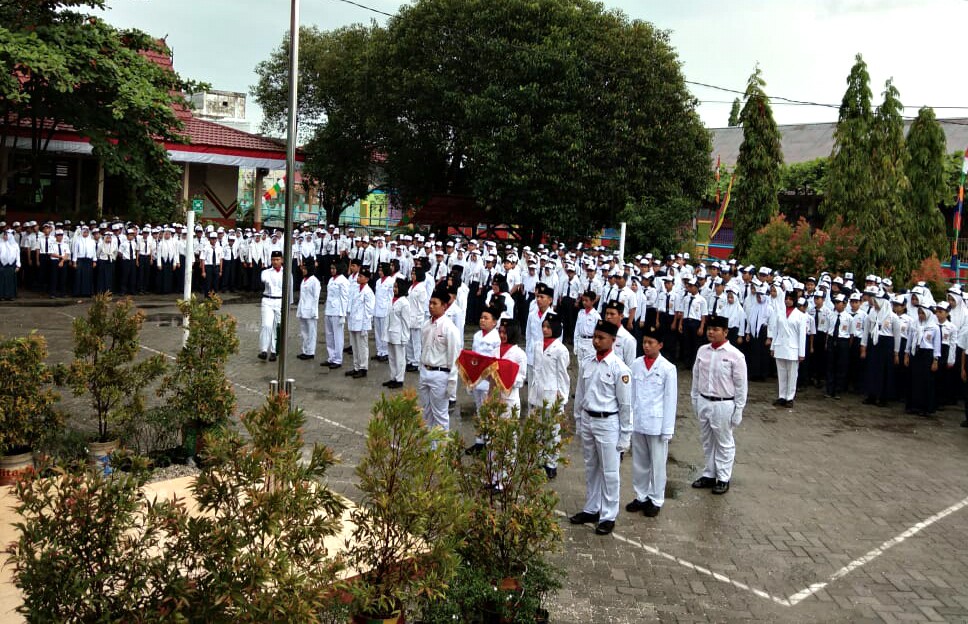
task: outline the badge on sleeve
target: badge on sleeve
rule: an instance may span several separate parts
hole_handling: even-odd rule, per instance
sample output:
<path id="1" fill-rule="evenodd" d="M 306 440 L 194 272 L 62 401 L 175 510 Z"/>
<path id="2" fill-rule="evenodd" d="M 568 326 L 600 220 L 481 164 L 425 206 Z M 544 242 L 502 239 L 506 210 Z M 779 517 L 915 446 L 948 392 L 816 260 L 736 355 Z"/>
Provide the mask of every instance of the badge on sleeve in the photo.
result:
<path id="1" fill-rule="evenodd" d="M 621 378 L 623 384 L 628 384 L 630 380 L 630 376 L 628 375 L 623 375 Z"/>

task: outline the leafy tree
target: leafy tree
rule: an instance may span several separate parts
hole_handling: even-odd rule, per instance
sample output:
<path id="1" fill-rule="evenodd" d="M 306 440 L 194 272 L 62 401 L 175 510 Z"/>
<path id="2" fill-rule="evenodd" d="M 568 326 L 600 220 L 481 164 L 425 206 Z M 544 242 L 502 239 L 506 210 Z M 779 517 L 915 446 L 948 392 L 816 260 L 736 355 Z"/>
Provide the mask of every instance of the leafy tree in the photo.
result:
<path id="1" fill-rule="evenodd" d="M 290 408 L 288 396 L 274 394 L 262 407 L 242 416 L 248 440 L 236 432 L 207 438 L 210 466 L 196 477 L 193 489 L 199 513 L 188 520 L 188 529 L 171 548 L 170 557 L 177 560 L 193 593 L 181 606 L 187 622 L 319 622 L 322 608 L 332 601 L 335 576 L 340 564 L 331 555 L 325 543 L 339 533 L 345 502 L 325 485 L 325 473 L 336 461 L 331 449 L 315 444 L 304 460 L 302 430 L 306 418 L 301 410 Z"/>
<path id="2" fill-rule="evenodd" d="M 824 201 L 820 206 L 821 212 L 825 218 L 839 214 L 849 223 L 858 223 L 858 211 L 872 202 L 874 191 L 871 134 L 874 121 L 874 115 L 871 102 L 872 94 L 869 84 L 870 80 L 866 64 L 859 53 L 847 79 L 848 86 L 841 104 L 837 126 L 834 135 L 834 145 L 828 170 Z"/>
<path id="3" fill-rule="evenodd" d="M 344 210 L 366 194 L 376 182 L 374 157 L 377 146 L 370 112 L 381 94 L 373 75 L 373 38 L 383 34 L 382 29 L 354 25 L 331 31 L 323 32 L 314 27 L 300 28 L 299 108 L 297 112 L 302 128 L 300 134 L 306 137 L 304 176 L 316 182 L 322 191 L 322 206 L 326 213 L 327 223 L 335 224 Z M 289 38 L 287 34 L 278 48 L 255 68 L 260 81 L 251 88 L 264 113 L 263 129 L 268 130 L 284 130 L 287 124 L 288 104 Z"/>
<path id="4" fill-rule="evenodd" d="M 735 127 L 740 125 L 740 117 L 742 102 L 737 96 L 733 101 L 728 120 L 728 127 Z"/>
<path id="5" fill-rule="evenodd" d="M 177 414 L 179 422 L 183 423 L 183 433 L 186 450 L 194 455 L 197 438 L 204 430 L 227 425 L 236 408 L 236 396 L 226 376 L 225 366 L 230 357 L 238 353 L 239 343 L 236 320 L 233 316 L 217 314 L 223 303 L 218 296 L 199 301 L 193 294 L 189 301 L 179 301 L 178 308 L 190 318 L 188 338 L 175 360 L 175 365 L 164 379 L 158 391 L 158 395 L 169 394 L 167 406 Z"/>
<path id="6" fill-rule="evenodd" d="M 650 253 L 662 255 L 679 250 L 692 234 L 691 220 L 695 213 L 694 203 L 683 198 L 674 198 L 660 204 L 657 200 L 647 197 L 637 202 L 630 203 L 617 219 L 627 223 L 626 245 L 627 253 Z"/>
<path id="7" fill-rule="evenodd" d="M 793 226 L 781 215 L 776 215 L 771 218 L 770 222 L 758 230 L 751 240 L 748 251 L 744 257 L 751 263 L 757 266 L 766 266 L 782 270 L 790 253 L 794 231 Z"/>
<path id="8" fill-rule="evenodd" d="M 903 108 L 896 88 L 889 79 L 885 84 L 884 99 L 876 111 L 871 136 L 874 194 L 868 204 L 855 208 L 856 219 L 849 222 L 862 230 L 865 234 L 860 242 L 858 263 L 862 268 L 875 267 L 884 272 L 907 276 L 916 264 L 911 261 L 910 244 L 914 230 L 914 220 L 904 204 L 910 190 L 905 171 L 908 155 L 904 140 Z"/>
<path id="9" fill-rule="evenodd" d="M 914 221 L 914 233 L 911 239 L 913 261 L 918 262 L 934 254 L 942 258 L 948 250 L 947 228 L 940 206 L 951 190 L 944 173 L 947 159 L 945 134 L 930 107 L 922 107 L 910 127 L 907 138 L 908 159 L 906 166 L 906 174 L 911 188 L 906 202 Z"/>
<path id="10" fill-rule="evenodd" d="M 780 172 L 783 162 L 779 131 L 773 116 L 769 100 L 763 88 L 766 84 L 761 75 L 761 71 L 758 67 L 749 79 L 745 95 L 746 100 L 740 118 L 743 128 L 743 139 L 736 164 L 737 176 L 733 200 L 736 204 L 733 216 L 736 254 L 743 257 L 749 249 L 754 233 L 779 212 L 778 194 L 780 182 Z"/>
<path id="11" fill-rule="evenodd" d="M 14 119 L 29 132 L 30 150 L 29 171 L 10 171 L 9 176 L 31 173 L 34 189 L 40 188 L 40 165 L 54 133 L 69 125 L 91 142 L 94 156 L 103 162 L 106 172 L 123 180 L 132 207 L 148 218 L 169 214 L 176 206 L 181 170 L 171 162 L 161 141 L 183 142 L 180 122 L 173 107 L 180 99 L 177 94 L 191 85 L 150 60 L 143 52 L 168 54 L 167 46 L 139 30 L 118 30 L 98 17 L 74 10 L 79 7 L 104 9 L 105 0 L 13 0 L 0 5 L 0 119 Z M 0 127 L 0 149 L 10 142 L 12 126 L 4 125 Z"/>
<path id="12" fill-rule="evenodd" d="M 152 501 L 142 488 L 148 479 L 148 472 L 142 469 L 128 473 L 119 471 L 108 477 L 90 470 L 54 469 L 53 476 L 32 471 L 14 486 L 18 518 L 18 540 L 7 547 L 15 583 L 25 599 L 16 609 L 29 622 L 181 622 L 186 621 L 173 615 L 184 596 L 185 585 L 177 559 L 169 554 L 171 537 L 185 530 L 187 518 L 182 501 Z"/>
<path id="13" fill-rule="evenodd" d="M 86 316 L 76 318 L 73 323 L 74 359 L 69 366 L 60 366 L 55 372 L 55 380 L 69 386 L 77 397 L 87 395 L 98 425 L 96 441 L 106 442 L 123 433 L 127 425 L 145 410 L 145 388 L 164 373 L 166 367 L 163 355 L 155 355 L 136 362 L 140 349 L 140 332 L 146 315 L 136 309 L 130 298 L 112 302 L 110 294 L 95 296 Z"/>
<path id="14" fill-rule="evenodd" d="M 807 190 L 818 195 L 824 195 L 827 179 L 827 175 L 830 159 L 825 157 L 821 157 L 810 161 L 785 164 L 781 169 L 780 189 L 792 192 L 800 192 Z"/>
<path id="15" fill-rule="evenodd" d="M 665 33 L 644 22 L 633 21 L 590 0 L 421 0 L 404 8 L 383 27 L 373 26 L 352 35 L 369 43 L 362 49 L 347 44 L 345 54 L 334 45 L 330 63 L 314 75 L 301 68 L 310 100 L 306 112 L 326 117 L 365 138 L 373 137 L 386 174 L 386 185 L 396 190 L 402 202 L 420 205 L 433 193 L 471 196 L 497 220 L 520 225 L 531 239 L 545 233 L 562 236 L 582 236 L 605 224 L 612 225 L 629 202 L 649 197 L 661 205 L 672 198 L 701 199 L 708 177 L 710 143 L 682 77 L 679 61 Z M 258 90 L 261 103 L 281 92 L 280 71 L 266 72 Z M 353 127 L 351 114 L 368 118 Z M 315 39 L 328 41 L 339 33 L 325 33 Z M 331 92 L 337 93 L 328 100 L 319 96 Z"/>

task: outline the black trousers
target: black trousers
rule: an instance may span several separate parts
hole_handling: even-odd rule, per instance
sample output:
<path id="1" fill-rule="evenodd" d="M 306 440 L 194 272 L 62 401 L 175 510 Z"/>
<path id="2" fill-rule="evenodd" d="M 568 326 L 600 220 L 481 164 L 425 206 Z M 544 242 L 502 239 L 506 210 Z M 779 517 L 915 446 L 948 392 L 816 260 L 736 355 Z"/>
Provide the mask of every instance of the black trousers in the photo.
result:
<path id="1" fill-rule="evenodd" d="M 935 385 L 934 376 L 930 369 L 934 358 L 934 350 L 927 348 L 919 348 L 915 354 L 910 358 L 911 388 L 910 400 L 907 406 L 907 410 L 925 414 L 929 414 L 934 412 L 936 408 L 935 399 Z"/>
<path id="2" fill-rule="evenodd" d="M 89 258 L 82 258 L 75 261 L 77 265 L 76 269 L 73 290 L 74 296 L 87 297 L 91 296 L 94 291 L 94 277 L 93 260 Z"/>
<path id="3" fill-rule="evenodd" d="M 682 364 L 687 368 L 691 369 L 695 361 L 697 350 L 701 343 L 701 337 L 696 334 L 701 325 L 701 321 L 693 319 L 684 319 L 682 323 Z"/>
<path id="4" fill-rule="evenodd" d="M 826 350 L 828 342 L 828 333 L 818 331 L 814 337 L 814 343 L 813 360 L 816 366 L 811 366 L 811 378 L 815 385 L 818 386 L 827 379 L 826 367 L 828 359 L 826 355 Z"/>
<path id="5" fill-rule="evenodd" d="M 150 289 L 151 268 L 152 264 L 150 255 L 139 255 L 139 260 L 137 284 L 137 291 L 140 293 L 147 293 Z"/>
<path id="6" fill-rule="evenodd" d="M 747 359 L 748 375 L 750 380 L 762 380 L 766 378 L 770 371 L 772 360 L 769 349 L 766 345 L 767 333 L 767 328 L 764 324 L 758 333 L 753 334 L 748 348 Z"/>
<path id="7" fill-rule="evenodd" d="M 9 264 L 0 266 L 0 299 L 14 299 L 17 295 L 17 273 L 15 264 Z"/>
<path id="8" fill-rule="evenodd" d="M 562 341 L 570 345 L 573 341 L 574 330 L 576 322 L 577 310 L 575 306 L 575 299 L 571 297 L 562 297 L 559 302 L 558 311 L 564 328 L 562 337 Z M 638 348 L 641 349 L 641 343 Z"/>
<path id="9" fill-rule="evenodd" d="M 879 401 L 887 401 L 891 396 L 893 391 L 894 375 L 894 340 L 892 336 L 880 336 L 876 345 L 869 344 L 867 348 L 867 376 L 866 395 Z"/>
<path id="10" fill-rule="evenodd" d="M 162 263 L 159 275 L 158 285 L 160 294 L 169 294 L 173 291 L 174 283 L 174 264 L 173 260 L 162 260 Z"/>
<path id="11" fill-rule="evenodd" d="M 846 382 L 850 353 L 850 338 L 837 338 L 831 337 L 826 346 L 826 395 L 835 396 L 846 390 Z M 816 361 L 816 353 L 811 355 L 812 361 Z"/>
<path id="12" fill-rule="evenodd" d="M 679 340 L 679 336 L 677 332 L 672 331 L 672 324 L 674 321 L 674 314 L 662 312 L 658 316 L 659 331 L 663 338 L 663 346 L 661 352 L 664 357 L 674 364 L 677 362 L 677 347 Z"/>
<path id="13" fill-rule="evenodd" d="M 206 296 L 213 292 L 218 292 L 219 276 L 219 266 L 216 264 L 211 264 L 209 265 L 205 265 L 205 274 L 203 290 L 203 294 Z"/>
<path id="14" fill-rule="evenodd" d="M 66 261 L 62 267 L 59 260 L 53 258 L 49 259 L 50 271 L 50 288 L 49 292 L 52 297 L 66 296 L 67 272 L 67 266 Z"/>
<path id="15" fill-rule="evenodd" d="M 119 295 L 132 295 L 137 293 L 137 274 L 138 268 L 135 260 L 128 260 L 122 259 L 120 262 L 120 272 Z"/>
<path id="16" fill-rule="evenodd" d="M 97 269 L 96 292 L 100 294 L 114 290 L 115 262 L 103 260 L 98 263 Z"/>

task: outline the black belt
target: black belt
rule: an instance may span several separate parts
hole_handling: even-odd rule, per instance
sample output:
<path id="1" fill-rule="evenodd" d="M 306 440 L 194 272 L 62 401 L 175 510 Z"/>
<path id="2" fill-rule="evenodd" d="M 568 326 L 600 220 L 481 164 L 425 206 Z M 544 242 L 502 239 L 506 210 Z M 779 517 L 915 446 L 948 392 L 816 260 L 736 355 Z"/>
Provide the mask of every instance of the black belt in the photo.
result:
<path id="1" fill-rule="evenodd" d="M 617 414 L 617 412 L 599 412 L 587 410 L 584 410 L 585 413 L 594 418 L 606 418 Z"/>
<path id="2" fill-rule="evenodd" d="M 450 373 L 452 369 L 444 367 L 440 367 L 424 366 L 425 369 L 429 371 L 436 372 L 443 372 Z"/>
<path id="3" fill-rule="evenodd" d="M 263 298 L 274 299 L 280 299 L 283 297 L 279 296 L 275 296 L 263 295 Z"/>
<path id="4" fill-rule="evenodd" d="M 580 335 L 580 338 L 587 339 L 592 339 L 593 337 L 593 335 Z"/>
<path id="5" fill-rule="evenodd" d="M 701 397 L 707 400 L 712 402 L 733 401 L 735 397 L 713 397 L 702 394 L 700 394 Z"/>

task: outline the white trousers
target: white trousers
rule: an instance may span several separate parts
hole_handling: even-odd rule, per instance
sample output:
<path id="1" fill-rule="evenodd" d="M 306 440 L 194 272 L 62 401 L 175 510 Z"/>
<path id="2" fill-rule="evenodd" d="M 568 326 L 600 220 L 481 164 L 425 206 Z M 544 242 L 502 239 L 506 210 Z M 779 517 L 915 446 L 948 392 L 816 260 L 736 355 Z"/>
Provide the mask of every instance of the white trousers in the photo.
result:
<path id="1" fill-rule="evenodd" d="M 381 357 L 388 355 L 388 317 L 374 317 L 374 338 L 376 351 L 376 355 Z"/>
<path id="2" fill-rule="evenodd" d="M 776 358 L 779 391 L 778 392 L 778 398 L 793 401 L 796 394 L 799 366 L 799 360 L 794 360 Z"/>
<path id="3" fill-rule="evenodd" d="M 721 401 L 715 402 L 699 397 L 695 404 L 700 427 L 700 438 L 705 457 L 705 465 L 702 476 L 728 482 L 731 477 L 735 455 L 735 445 L 730 420 L 734 410 L 734 401 Z"/>
<path id="4" fill-rule="evenodd" d="M 325 316 L 325 333 L 328 361 L 335 364 L 342 364 L 344 343 L 344 331 L 345 317 L 332 315 Z"/>
<path id="5" fill-rule="evenodd" d="M 575 340 L 574 351 L 577 361 L 579 364 L 586 358 L 591 356 L 595 351 L 591 339 L 579 338 Z"/>
<path id="6" fill-rule="evenodd" d="M 307 319 L 299 318 L 300 328 L 300 335 L 302 339 L 302 353 L 308 355 L 315 355 L 317 336 L 317 329 L 318 319 L 314 318 Z"/>
<path id="7" fill-rule="evenodd" d="M 261 305 L 260 352 L 276 353 L 276 330 L 281 320 L 281 299 L 276 299 L 262 298 Z"/>
<path id="8" fill-rule="evenodd" d="M 406 357 L 408 365 L 419 366 L 422 351 L 421 334 L 420 327 L 411 329 L 410 339 L 406 347 Z"/>
<path id="9" fill-rule="evenodd" d="M 664 495 L 667 479 L 666 467 L 668 454 L 668 442 L 663 442 L 660 435 L 648 435 L 633 432 L 631 439 L 632 463 L 632 479 L 634 492 L 638 501 L 643 502 L 650 499 L 656 507 L 661 507 L 664 502 Z"/>
<path id="10" fill-rule="evenodd" d="M 388 349 L 389 365 L 391 380 L 400 382 L 404 382 L 405 372 L 405 344 L 389 344 Z"/>
<path id="11" fill-rule="evenodd" d="M 368 331 L 350 331 L 350 342 L 352 350 L 353 362 L 353 366 L 354 370 L 367 370 L 369 357 L 368 338 Z"/>
<path id="12" fill-rule="evenodd" d="M 600 514 L 599 521 L 615 521 L 619 511 L 620 473 L 620 455 L 616 448 L 619 437 L 619 425 L 617 417 L 594 418 L 586 414 L 576 420 L 576 429 L 580 434 L 586 479 L 586 500 L 583 510 L 587 513 Z"/>
<path id="13" fill-rule="evenodd" d="M 421 366 L 419 371 L 418 396 L 423 412 L 424 423 L 429 427 L 439 427 L 449 432 L 449 411 L 447 389 L 449 374 L 443 371 L 430 371 Z"/>

